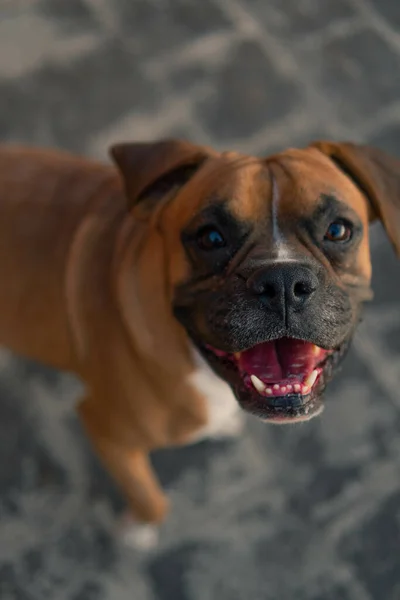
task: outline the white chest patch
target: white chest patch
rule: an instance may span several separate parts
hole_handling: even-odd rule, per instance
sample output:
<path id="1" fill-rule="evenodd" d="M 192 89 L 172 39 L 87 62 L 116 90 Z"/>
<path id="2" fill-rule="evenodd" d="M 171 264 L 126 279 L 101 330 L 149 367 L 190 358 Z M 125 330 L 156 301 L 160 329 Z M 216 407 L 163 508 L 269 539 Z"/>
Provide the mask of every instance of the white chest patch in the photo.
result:
<path id="1" fill-rule="evenodd" d="M 196 370 L 190 377 L 190 382 L 206 400 L 208 409 L 209 419 L 208 424 L 197 432 L 192 439 L 192 443 L 208 437 L 220 438 L 227 437 L 236 437 L 241 433 L 244 421 L 244 416 L 229 386 L 219 377 L 215 374 L 200 354 L 193 348 L 193 354 L 195 358 Z"/>

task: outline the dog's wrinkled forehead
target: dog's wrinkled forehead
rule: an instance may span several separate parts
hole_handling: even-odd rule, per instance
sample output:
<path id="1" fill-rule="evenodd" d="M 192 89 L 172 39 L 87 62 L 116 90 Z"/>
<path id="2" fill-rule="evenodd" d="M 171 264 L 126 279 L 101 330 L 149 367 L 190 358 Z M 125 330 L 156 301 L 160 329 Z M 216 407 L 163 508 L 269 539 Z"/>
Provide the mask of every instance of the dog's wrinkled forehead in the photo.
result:
<path id="1" fill-rule="evenodd" d="M 290 216 L 296 217 L 307 216 L 323 203 L 323 198 L 330 197 L 355 212 L 363 222 L 368 223 L 368 206 L 365 197 L 350 179 L 340 171 L 336 167 L 330 160 L 313 148 L 288 150 L 280 154 L 267 158 L 264 163 L 263 174 L 269 178 L 269 190 L 268 197 L 253 199 L 252 214 L 257 219 L 265 213 L 265 209 L 269 208 L 271 218 L 277 221 L 290 221 Z"/>
<path id="2" fill-rule="evenodd" d="M 369 278 L 370 274 L 368 231 L 369 209 L 364 195 L 349 178 L 336 167 L 334 163 L 315 148 L 293 149 L 263 159 L 228 153 L 215 157 L 208 161 L 186 186 L 173 211 L 169 215 L 172 228 L 179 226 L 183 230 L 197 224 L 198 217 L 205 214 L 207 219 L 210 214 L 209 208 L 220 206 L 232 220 L 250 233 L 253 244 L 265 257 L 281 259 L 299 259 L 316 254 L 314 245 L 305 243 L 304 231 L 308 223 L 316 222 L 323 211 L 333 214 L 332 219 L 343 217 L 358 221 L 364 233 L 357 249 L 349 253 L 352 271 Z M 207 224 L 205 220 L 200 220 L 200 224 Z"/>
<path id="3" fill-rule="evenodd" d="M 266 163 L 274 177 L 275 187 L 273 200 L 281 206 L 283 211 L 301 214 L 306 214 L 320 203 L 322 197 L 330 196 L 355 211 L 360 218 L 367 223 L 369 216 L 368 204 L 365 197 L 352 181 L 342 172 L 336 166 L 331 160 L 314 148 L 310 147 L 305 149 L 290 149 L 280 154 L 266 159 Z"/>
<path id="4" fill-rule="evenodd" d="M 364 196 L 351 180 L 338 170 L 330 160 L 314 148 L 292 149 L 264 159 L 249 157 L 234 153 L 225 153 L 208 161 L 186 187 L 177 211 L 183 220 L 192 218 L 194 209 L 200 211 L 210 204 L 222 203 L 237 220 L 264 226 L 268 220 L 275 228 L 285 229 L 292 219 L 300 218 L 311 214 L 326 197 L 331 197 L 356 212 L 363 223 L 368 224 L 368 205 Z M 191 203 L 186 203 L 189 195 Z"/>
<path id="5" fill-rule="evenodd" d="M 209 158 L 185 185 L 174 198 L 174 202 L 164 214 L 164 219 L 172 229 L 184 230 L 194 218 L 211 206 L 221 205 L 237 220 L 243 222 L 251 222 L 257 220 L 256 214 L 264 214 L 271 192 L 271 182 L 268 167 L 262 159 L 231 152 L 226 152 Z"/>
<path id="6" fill-rule="evenodd" d="M 222 203 L 235 219 L 241 222 L 246 222 L 265 231 L 266 224 L 279 242 L 284 242 L 284 233 L 304 217 L 310 216 L 329 198 L 355 212 L 366 227 L 368 223 L 368 204 L 364 196 L 351 180 L 338 170 L 330 160 L 314 148 L 288 150 L 262 160 L 231 153 L 226 153 L 208 162 L 189 185 L 186 191 L 191 198 L 191 209 L 184 216 L 190 219 L 193 213 L 194 203 L 198 211 L 211 204 Z M 184 215 L 185 198 L 180 205 L 179 211 Z M 193 194 L 198 195 L 197 202 L 194 202 Z"/>

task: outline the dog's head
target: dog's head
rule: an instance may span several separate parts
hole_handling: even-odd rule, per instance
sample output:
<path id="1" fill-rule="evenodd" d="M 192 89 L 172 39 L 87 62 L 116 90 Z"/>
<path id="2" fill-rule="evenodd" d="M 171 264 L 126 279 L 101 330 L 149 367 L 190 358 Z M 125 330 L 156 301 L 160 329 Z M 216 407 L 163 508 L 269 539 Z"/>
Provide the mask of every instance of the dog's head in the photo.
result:
<path id="1" fill-rule="evenodd" d="M 370 222 L 378 218 L 382 221 L 393 244 L 400 252 L 400 163 L 377 150 L 353 144 L 318 142 L 305 149 L 293 149 L 262 159 L 231 153 L 220 153 L 184 142 L 167 141 L 153 144 L 120 144 L 110 151 L 122 173 L 132 213 L 138 221 L 147 222 L 163 241 L 154 252 L 162 253 L 164 288 L 170 310 L 216 373 L 229 383 L 242 407 L 266 420 L 285 422 L 310 419 L 322 410 L 321 395 L 348 347 L 360 318 L 363 303 L 371 298 L 371 271 L 368 228 Z"/>

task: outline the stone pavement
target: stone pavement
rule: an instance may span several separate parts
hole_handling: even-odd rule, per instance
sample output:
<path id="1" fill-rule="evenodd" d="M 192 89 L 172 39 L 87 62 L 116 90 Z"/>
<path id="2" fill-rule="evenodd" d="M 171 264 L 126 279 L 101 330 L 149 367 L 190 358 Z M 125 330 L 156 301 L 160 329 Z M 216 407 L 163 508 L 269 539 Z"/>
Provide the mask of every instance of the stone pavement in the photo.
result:
<path id="1" fill-rule="evenodd" d="M 284 428 L 267 427 L 249 418 L 244 436 L 235 443 L 206 443 L 187 449 L 162 453 L 154 459 L 173 502 L 173 512 L 162 530 L 158 551 L 142 555 L 119 546 L 111 534 L 121 499 L 88 448 L 72 410 L 80 385 L 68 377 L 1 352 L 0 360 L 0 596 L 2 600 L 315 600 L 398 600 L 400 596 L 400 317 L 400 268 L 378 225 L 372 232 L 376 295 L 342 373 L 331 387 L 324 416 L 306 425 Z M 400 2 L 393 0 L 0 0 L 0 139 L 60 147 L 105 159 L 107 144 L 117 140 L 181 136 L 220 147 L 261 153 L 323 137 L 368 141 L 400 155 Z"/>

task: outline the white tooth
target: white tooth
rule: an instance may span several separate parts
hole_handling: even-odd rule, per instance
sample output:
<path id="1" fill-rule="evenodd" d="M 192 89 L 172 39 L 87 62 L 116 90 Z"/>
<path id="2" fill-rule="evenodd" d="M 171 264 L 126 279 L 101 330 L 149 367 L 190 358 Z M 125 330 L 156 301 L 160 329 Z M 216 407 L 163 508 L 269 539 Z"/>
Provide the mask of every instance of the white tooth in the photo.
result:
<path id="1" fill-rule="evenodd" d="M 266 394 L 271 395 L 273 394 L 271 393 L 273 393 L 271 388 L 267 387 L 265 391 Z"/>
<path id="2" fill-rule="evenodd" d="M 302 395 L 304 395 L 308 394 L 310 390 L 309 390 L 308 386 L 304 385 L 303 384 L 301 391 Z"/>
<path id="3" fill-rule="evenodd" d="M 255 388 L 260 394 L 264 392 L 266 387 L 264 383 L 256 376 L 254 375 L 250 375 L 250 380 L 251 378 L 252 383 Z"/>
<path id="4" fill-rule="evenodd" d="M 293 388 L 293 386 L 289 384 L 289 385 L 286 386 L 288 392 L 291 392 Z"/>
<path id="5" fill-rule="evenodd" d="M 295 384 L 294 387 L 294 391 L 296 392 L 300 392 L 301 390 L 301 385 L 299 384 Z"/>
<path id="6" fill-rule="evenodd" d="M 309 376 L 308 376 L 304 382 L 304 386 L 305 385 L 310 388 L 312 388 L 316 381 L 318 376 L 318 370 L 316 369 L 315 368 Z"/>
<path id="7" fill-rule="evenodd" d="M 279 390 L 280 387 L 279 384 L 275 384 L 273 387 L 274 390 Z"/>
<path id="8" fill-rule="evenodd" d="M 321 350 L 321 348 L 316 345 L 314 345 L 313 349 L 313 353 L 316 357 L 317 356 L 320 354 Z"/>

